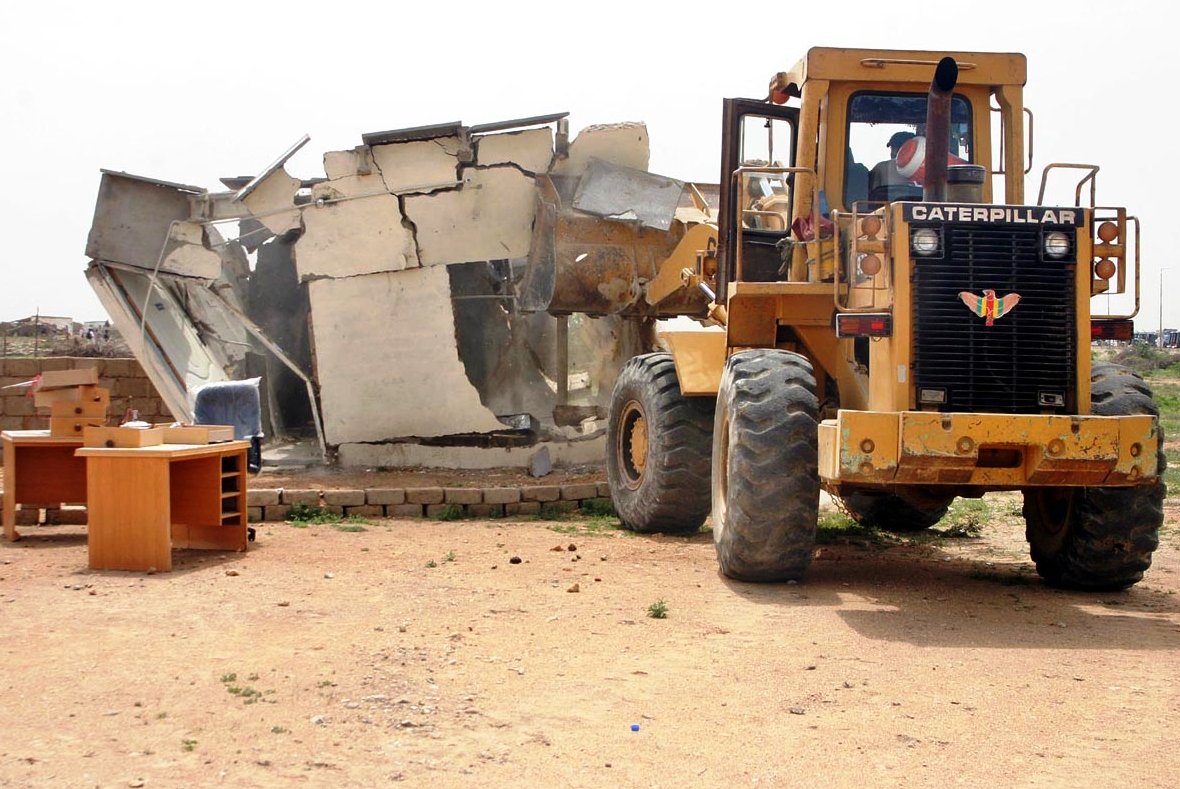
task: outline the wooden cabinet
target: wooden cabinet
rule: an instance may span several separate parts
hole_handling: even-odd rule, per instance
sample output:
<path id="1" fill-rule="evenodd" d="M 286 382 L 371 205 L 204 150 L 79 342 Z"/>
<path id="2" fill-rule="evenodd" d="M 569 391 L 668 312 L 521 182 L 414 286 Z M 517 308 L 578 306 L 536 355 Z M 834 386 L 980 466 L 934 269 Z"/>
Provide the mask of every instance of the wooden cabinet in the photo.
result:
<path id="1" fill-rule="evenodd" d="M 85 503 L 87 499 L 87 487 L 85 461 L 75 457 L 75 451 L 83 444 L 80 435 L 76 438 L 52 436 L 49 431 L 31 430 L 27 431 L 5 431 L 0 434 L 3 450 L 5 477 L 3 503 L 3 529 L 6 539 L 12 541 L 19 538 L 16 523 L 16 506 L 35 506 Z"/>
<path id="2" fill-rule="evenodd" d="M 91 569 L 154 571 L 171 570 L 173 548 L 186 548 L 245 551 L 248 536 L 246 501 L 247 483 L 246 454 L 249 444 L 243 440 L 209 445 L 186 445 L 168 444 L 137 448 L 78 448 L 77 455 L 86 459 L 89 518 L 89 561 Z"/>

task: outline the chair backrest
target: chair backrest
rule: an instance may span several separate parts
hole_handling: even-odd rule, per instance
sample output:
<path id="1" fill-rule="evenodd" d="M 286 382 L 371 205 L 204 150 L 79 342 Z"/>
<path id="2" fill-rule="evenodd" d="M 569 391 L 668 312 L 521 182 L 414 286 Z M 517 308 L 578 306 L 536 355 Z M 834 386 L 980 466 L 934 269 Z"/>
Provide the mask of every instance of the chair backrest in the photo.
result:
<path id="1" fill-rule="evenodd" d="M 240 381 L 216 382 L 202 385 L 193 391 L 194 403 L 194 422 L 199 424 L 233 425 L 236 439 L 249 439 L 262 436 L 259 386 L 260 377 Z"/>

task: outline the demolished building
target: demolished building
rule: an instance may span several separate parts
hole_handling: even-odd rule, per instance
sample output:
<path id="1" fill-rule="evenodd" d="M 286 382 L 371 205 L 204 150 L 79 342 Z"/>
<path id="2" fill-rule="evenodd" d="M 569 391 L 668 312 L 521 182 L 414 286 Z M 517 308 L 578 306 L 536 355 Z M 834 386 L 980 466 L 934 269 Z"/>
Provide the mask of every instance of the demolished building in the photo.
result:
<path id="1" fill-rule="evenodd" d="M 710 218 L 708 205 L 685 183 L 648 174 L 648 137 L 643 123 L 589 126 L 570 141 L 565 113 L 469 127 L 458 122 L 362 135 L 361 146 L 324 154 L 324 176 L 305 180 L 288 175 L 284 165 L 309 140 L 306 136 L 255 177 L 226 178 L 220 191 L 104 170 L 87 247 L 89 282 L 177 420 L 192 420 L 192 391 L 204 383 L 260 377 L 267 435 L 314 440 L 327 460 L 347 466 L 522 467 L 543 446 L 558 465 L 601 461 L 606 408 L 616 372 L 627 358 L 653 348 L 653 319 L 705 309 L 693 294 L 654 307 L 639 294 L 695 225 Z M 588 289 L 574 300 L 582 314 L 562 308 L 565 293 Z"/>

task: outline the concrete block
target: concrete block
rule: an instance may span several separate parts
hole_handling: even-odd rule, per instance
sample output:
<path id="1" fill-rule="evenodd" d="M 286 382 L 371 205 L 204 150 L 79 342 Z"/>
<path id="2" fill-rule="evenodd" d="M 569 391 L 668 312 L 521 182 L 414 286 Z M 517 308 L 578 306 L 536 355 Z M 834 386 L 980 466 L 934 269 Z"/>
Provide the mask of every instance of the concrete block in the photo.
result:
<path id="1" fill-rule="evenodd" d="M 326 505 L 321 505 L 322 511 L 326 514 L 339 516 L 343 517 L 345 513 L 344 507 L 340 505 Z"/>
<path id="2" fill-rule="evenodd" d="M 259 507 L 275 505 L 279 504 L 281 500 L 282 489 L 247 489 L 247 505 L 251 507 Z"/>
<path id="3" fill-rule="evenodd" d="M 462 175 L 471 181 L 461 189 L 424 196 L 408 196 L 404 198 L 406 216 L 416 227 L 421 266 L 524 257 L 529 253 L 536 198 L 534 180 L 514 168 L 498 167 L 490 169 L 466 168 Z"/>
<path id="4" fill-rule="evenodd" d="M 88 513 L 85 507 L 70 507 L 52 508 L 46 507 L 43 514 L 43 523 L 50 525 L 84 525 L 88 523 Z"/>
<path id="5" fill-rule="evenodd" d="M 558 501 L 546 502 L 540 504 L 540 514 L 550 516 L 562 514 L 568 514 L 576 512 L 580 509 L 580 504 L 576 501 L 569 501 L 562 500 Z"/>
<path id="6" fill-rule="evenodd" d="M 292 507 L 285 504 L 269 505 L 264 508 L 264 518 L 266 522 L 280 522 L 284 521 L 289 517 Z"/>
<path id="7" fill-rule="evenodd" d="M 365 491 L 366 497 L 366 503 L 373 505 L 396 505 L 405 503 L 406 498 L 404 489 L 392 489 L 370 488 Z"/>
<path id="8" fill-rule="evenodd" d="M 516 503 L 520 501 L 520 488 L 487 488 L 482 490 L 483 498 L 483 502 L 490 505 Z"/>
<path id="9" fill-rule="evenodd" d="M 580 502 L 583 507 L 590 506 L 594 507 L 600 512 L 605 512 L 608 508 L 613 510 L 613 501 L 608 497 L 594 497 L 596 498 L 586 499 Z"/>
<path id="10" fill-rule="evenodd" d="M 561 486 L 561 498 L 564 500 L 572 500 L 591 499 L 597 497 L 597 485 L 594 483 L 587 483 L 583 484 L 570 484 Z"/>
<path id="11" fill-rule="evenodd" d="M 336 280 L 319 279 L 308 283 L 326 439 L 330 444 L 345 444 L 408 436 L 433 436 L 496 431 L 504 427 L 481 401 L 458 357 L 448 275 L 442 266 L 397 273 L 382 273 Z"/>
<path id="12" fill-rule="evenodd" d="M 444 502 L 448 504 L 460 504 L 464 505 L 477 504 L 482 503 L 482 491 L 479 489 L 457 488 L 444 488 Z"/>
<path id="13" fill-rule="evenodd" d="M 522 501 L 520 502 L 504 504 L 505 513 L 507 516 L 522 515 L 535 515 L 539 513 L 541 508 L 541 503 L 536 501 Z"/>
<path id="14" fill-rule="evenodd" d="M 467 513 L 470 517 L 485 518 L 496 518 L 503 517 L 505 513 L 505 504 L 485 504 L 471 504 L 466 507 Z"/>
<path id="15" fill-rule="evenodd" d="M 31 416 L 37 414 L 33 399 L 27 397 L 22 394 L 0 397 L 0 412 L 5 416 L 13 417 L 24 416 Z"/>
<path id="16" fill-rule="evenodd" d="M 111 391 L 112 398 L 123 397 L 138 397 L 143 398 L 154 397 L 156 393 L 154 389 L 146 378 L 138 377 L 136 378 L 119 378 L 114 381 L 114 385 Z"/>
<path id="17" fill-rule="evenodd" d="M 321 205 L 317 203 L 303 211 L 304 233 L 293 247 L 293 255 L 299 277 L 351 277 L 362 274 L 401 270 L 419 265 L 412 230 L 404 224 L 398 198 L 386 192 L 380 174 L 364 176 L 348 176 L 316 185 L 313 189 L 313 199 L 326 201 Z M 321 312 L 313 306 L 317 324 Z"/>
<path id="18" fill-rule="evenodd" d="M 597 490 L 597 497 L 605 497 L 609 498 L 611 494 L 609 482 L 600 482 L 596 484 Z"/>
<path id="19" fill-rule="evenodd" d="M 7 360 L 7 375 L 16 377 L 23 381 L 32 379 L 41 371 L 40 360 L 31 358 L 23 359 L 11 358 Z"/>
<path id="20" fill-rule="evenodd" d="M 548 502 L 560 500 L 561 495 L 561 488 L 558 486 L 527 486 L 521 488 L 521 495 L 522 501 Z"/>
<path id="21" fill-rule="evenodd" d="M 385 508 L 380 505 L 358 505 L 354 506 L 344 506 L 346 516 L 352 516 L 364 518 L 382 518 L 385 514 Z"/>
<path id="22" fill-rule="evenodd" d="M 281 496 L 282 503 L 287 505 L 302 504 L 310 506 L 318 506 L 320 503 L 320 491 L 316 490 L 307 490 L 283 489 Z"/>
<path id="23" fill-rule="evenodd" d="M 553 128 L 548 126 L 544 128 L 487 135 L 477 138 L 477 165 L 488 166 L 499 164 L 514 164 L 531 173 L 546 173 L 553 159 Z"/>
<path id="24" fill-rule="evenodd" d="M 410 504 L 420 504 L 424 505 L 435 504 L 441 504 L 444 500 L 444 493 L 442 487 L 425 487 L 423 488 L 407 488 L 405 492 L 406 494 L 406 502 Z"/>
<path id="25" fill-rule="evenodd" d="M 0 412 L 0 430 L 18 430 L 25 429 L 23 425 L 23 418 L 19 416 L 9 416 Z M 2 460 L 0 460 L 0 465 L 2 465 Z"/>
<path id="26" fill-rule="evenodd" d="M 15 524 L 18 526 L 24 526 L 39 525 L 41 521 L 41 510 L 38 508 L 25 509 L 21 508 L 15 512 Z"/>
<path id="27" fill-rule="evenodd" d="M 411 189 L 415 191 L 435 191 L 423 187 L 435 185 L 453 185 L 458 179 L 458 163 L 459 140 L 455 137 L 379 145 L 371 147 L 371 156 L 379 171 L 385 186 L 391 193 Z"/>
<path id="28" fill-rule="evenodd" d="M 74 360 L 69 357 L 43 357 L 38 360 L 40 371 L 57 371 L 74 369 Z"/>
<path id="29" fill-rule="evenodd" d="M 323 499 L 326 505 L 331 506 L 357 506 L 364 505 L 366 500 L 364 490 L 354 489 L 341 489 L 337 490 L 323 490 Z"/>
<path id="30" fill-rule="evenodd" d="M 264 507 L 258 506 L 251 506 L 247 508 L 247 518 L 248 522 L 253 523 L 262 522 L 264 519 Z"/>
<path id="31" fill-rule="evenodd" d="M 552 173 L 562 175 L 581 175 L 592 158 L 602 159 L 612 163 L 641 170 L 648 170 L 650 148 L 646 125 L 640 122 L 622 123 L 590 126 L 581 130 L 571 144 L 568 158 L 554 161 Z"/>
<path id="32" fill-rule="evenodd" d="M 445 516 L 454 519 L 454 513 L 457 509 L 461 517 L 466 515 L 466 509 L 463 505 L 453 504 L 431 504 L 425 506 L 425 517 L 437 519 Z"/>
<path id="33" fill-rule="evenodd" d="M 422 517 L 423 513 L 423 506 L 420 504 L 399 504 L 385 506 L 386 516 L 393 518 L 416 517 Z"/>

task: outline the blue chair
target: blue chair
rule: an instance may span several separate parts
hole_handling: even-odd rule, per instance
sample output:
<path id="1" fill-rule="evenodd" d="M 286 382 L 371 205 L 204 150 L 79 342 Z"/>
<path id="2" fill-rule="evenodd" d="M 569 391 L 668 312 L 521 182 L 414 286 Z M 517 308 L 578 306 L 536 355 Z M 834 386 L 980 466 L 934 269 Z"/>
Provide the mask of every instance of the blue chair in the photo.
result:
<path id="1" fill-rule="evenodd" d="M 252 443 L 247 454 L 249 472 L 257 473 L 261 468 L 261 410 L 259 388 L 261 378 L 253 378 L 241 381 L 229 381 L 204 384 L 194 390 L 194 424 L 232 425 L 234 429 L 234 437 L 238 440 L 248 440 Z"/>

